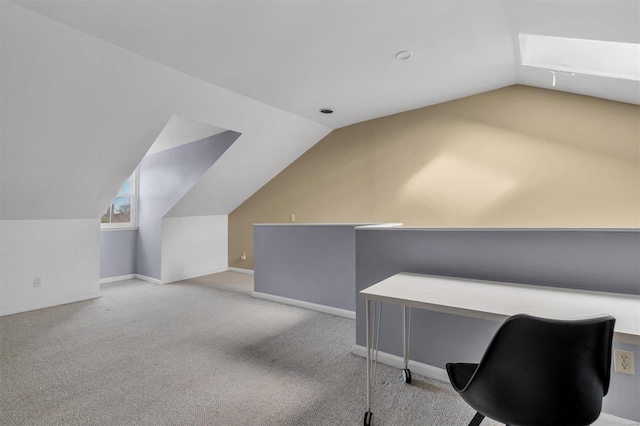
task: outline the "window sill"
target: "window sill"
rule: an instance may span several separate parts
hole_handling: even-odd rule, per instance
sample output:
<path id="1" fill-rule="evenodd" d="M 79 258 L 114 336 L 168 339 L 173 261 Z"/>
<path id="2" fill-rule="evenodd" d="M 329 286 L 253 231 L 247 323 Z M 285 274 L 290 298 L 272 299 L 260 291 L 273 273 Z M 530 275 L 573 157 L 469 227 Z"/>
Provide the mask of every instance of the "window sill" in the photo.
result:
<path id="1" fill-rule="evenodd" d="M 132 227 L 101 227 L 100 230 L 102 232 L 123 231 L 137 231 L 139 227 L 135 226 L 130 226 Z"/>

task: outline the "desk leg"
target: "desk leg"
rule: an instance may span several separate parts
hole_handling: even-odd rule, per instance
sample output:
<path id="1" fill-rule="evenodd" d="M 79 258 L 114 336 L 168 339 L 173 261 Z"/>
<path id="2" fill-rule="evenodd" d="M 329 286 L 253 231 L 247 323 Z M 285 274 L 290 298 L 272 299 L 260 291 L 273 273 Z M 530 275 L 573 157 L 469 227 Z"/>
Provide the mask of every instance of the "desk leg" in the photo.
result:
<path id="1" fill-rule="evenodd" d="M 403 359 L 404 363 L 403 376 L 403 381 L 406 383 L 411 383 L 411 373 L 408 367 L 409 357 L 410 326 L 410 322 L 411 308 L 407 308 L 407 306 L 403 306 L 402 310 L 403 318 Z"/>
<path id="2" fill-rule="evenodd" d="M 371 300 L 366 299 L 365 315 L 366 321 L 366 341 L 367 351 L 366 374 L 367 398 L 367 409 L 364 416 L 364 426 L 372 426 L 371 398 L 371 368 L 372 364 L 371 347 L 371 336 L 372 332 L 371 327 L 371 313 L 370 315 Z"/>

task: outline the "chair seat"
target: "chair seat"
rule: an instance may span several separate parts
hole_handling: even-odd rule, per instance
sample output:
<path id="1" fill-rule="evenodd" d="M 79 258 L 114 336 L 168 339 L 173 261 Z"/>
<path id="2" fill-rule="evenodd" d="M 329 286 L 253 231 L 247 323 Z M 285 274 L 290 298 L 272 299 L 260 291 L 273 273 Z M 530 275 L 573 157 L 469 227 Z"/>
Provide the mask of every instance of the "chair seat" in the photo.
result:
<path id="1" fill-rule="evenodd" d="M 479 364 L 469 363 L 446 363 L 446 369 L 453 387 L 459 392 L 463 390 L 469 382 L 476 370 Z"/>

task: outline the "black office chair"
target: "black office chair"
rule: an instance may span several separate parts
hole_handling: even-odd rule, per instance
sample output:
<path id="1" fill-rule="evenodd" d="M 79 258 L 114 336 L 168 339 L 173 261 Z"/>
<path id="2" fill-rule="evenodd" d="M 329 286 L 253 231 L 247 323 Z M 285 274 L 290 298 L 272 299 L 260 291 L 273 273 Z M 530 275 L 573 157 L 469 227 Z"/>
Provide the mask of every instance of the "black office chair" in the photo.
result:
<path id="1" fill-rule="evenodd" d="M 485 352 L 479 364 L 457 363 L 447 363 L 446 368 L 452 385 L 465 401 L 478 412 L 468 426 L 478 426 L 486 416 L 499 422 L 512 426 L 590 425 L 600 416 L 603 396 L 607 395 L 610 379 L 611 348 L 615 319 L 608 315 L 572 320 L 553 320 L 520 314 L 508 318 L 497 332 Z"/>

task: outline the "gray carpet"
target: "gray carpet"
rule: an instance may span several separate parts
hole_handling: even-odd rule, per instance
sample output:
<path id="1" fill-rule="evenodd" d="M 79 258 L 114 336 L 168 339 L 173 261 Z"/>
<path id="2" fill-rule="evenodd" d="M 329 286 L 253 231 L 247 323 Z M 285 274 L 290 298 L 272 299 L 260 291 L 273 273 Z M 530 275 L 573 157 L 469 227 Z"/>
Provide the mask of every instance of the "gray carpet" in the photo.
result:
<path id="1" fill-rule="evenodd" d="M 102 298 L 0 318 L 0 425 L 361 425 L 365 406 L 365 360 L 350 353 L 355 334 L 355 321 L 252 298 L 248 294 L 220 289 L 220 281 L 243 281 L 231 275 L 215 280 L 202 280 L 159 286 L 135 280 L 104 285 Z M 474 414 L 446 383 L 414 376 L 414 385 L 402 384 L 398 370 L 379 365 L 374 417 L 375 425 L 464 425 Z M 486 419 L 482 426 L 496 425 Z"/>

